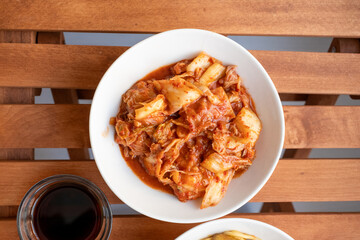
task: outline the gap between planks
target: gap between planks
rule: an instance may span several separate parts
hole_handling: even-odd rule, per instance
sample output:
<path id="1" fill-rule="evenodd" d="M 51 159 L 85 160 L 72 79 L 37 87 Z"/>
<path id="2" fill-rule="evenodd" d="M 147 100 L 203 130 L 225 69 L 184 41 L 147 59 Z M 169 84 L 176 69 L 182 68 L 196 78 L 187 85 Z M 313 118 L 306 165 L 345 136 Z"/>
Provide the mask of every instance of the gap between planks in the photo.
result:
<path id="1" fill-rule="evenodd" d="M 105 72 L 109 67 L 128 47 L 85 46 L 40 44 L 33 46 L 25 44 L 0 44 L 0 54 L 4 57 L 0 59 L 0 68 L 3 72 L 0 76 L 0 86 L 9 87 L 38 87 L 83 89 L 94 90 Z M 357 65 L 360 61 L 360 54 L 340 53 L 294 52 L 270 51 L 250 51 L 266 69 L 274 83 L 279 93 L 308 94 L 347 94 L 360 95 L 360 69 Z"/>
<path id="2" fill-rule="evenodd" d="M 242 218 L 251 219 L 264 222 L 274 226 L 285 232 L 295 239 L 307 240 L 320 239 L 360 239 L 360 232 L 357 225 L 360 221 L 360 213 L 279 213 L 263 214 L 259 214 L 231 214 L 222 218 Z M 186 231 L 200 224 L 201 223 L 189 224 L 185 224 L 169 223 L 160 221 L 143 216 L 116 216 L 113 218 L 112 231 L 109 239 L 119 239 L 136 240 L 140 239 L 155 240 L 163 240 L 174 239 Z M 3 240 L 12 240 L 18 238 L 16 223 L 16 219 L 2 219 L 0 222 L 0 235 Z"/>
<path id="3" fill-rule="evenodd" d="M 254 202 L 302 202 L 325 201 L 360 201 L 360 159 L 281 159 L 274 172 L 269 180 L 256 196 L 250 201 Z M 47 177 L 58 174 L 74 174 L 88 179 L 93 182 L 103 190 L 111 203 L 115 204 L 121 202 L 108 187 L 101 176 L 94 161 L 89 160 L 73 161 L 35 161 L 31 162 L 25 161 L 9 161 L 0 161 L 0 169 L 7 169 L 0 177 L 0 205 L 18 205 L 27 190 L 37 182 Z M 231 190 L 231 183 L 229 187 Z"/>

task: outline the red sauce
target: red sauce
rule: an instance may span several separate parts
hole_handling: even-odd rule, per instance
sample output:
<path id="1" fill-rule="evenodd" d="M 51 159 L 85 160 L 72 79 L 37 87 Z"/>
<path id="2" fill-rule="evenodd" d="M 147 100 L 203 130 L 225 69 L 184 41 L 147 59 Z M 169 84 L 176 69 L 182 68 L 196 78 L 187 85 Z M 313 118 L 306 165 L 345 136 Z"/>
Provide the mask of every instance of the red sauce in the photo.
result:
<path id="1" fill-rule="evenodd" d="M 156 189 L 170 194 L 174 193 L 170 186 L 166 186 L 159 182 L 157 178 L 150 175 L 146 172 L 145 168 L 143 168 L 140 162 L 136 158 L 134 159 L 125 156 L 123 147 L 119 145 L 123 157 L 128 165 L 139 179 L 147 185 L 154 189 Z M 171 67 L 175 64 L 171 64 L 159 68 L 148 74 L 140 80 L 138 81 L 146 80 L 155 79 L 157 80 L 169 78 L 173 76 L 172 72 L 171 71 Z"/>
<path id="2" fill-rule="evenodd" d="M 119 144 L 122 155 L 125 160 L 127 164 L 131 169 L 139 178 L 143 182 L 150 187 L 172 195 L 173 191 L 170 186 L 166 186 L 159 182 L 157 178 L 152 176 L 147 173 L 145 169 L 141 164 L 137 158 L 133 159 L 130 157 L 126 157 L 124 153 L 124 148 Z M 139 81 L 155 79 L 156 80 L 171 78 L 174 75 L 170 68 L 176 64 L 171 64 L 169 65 L 163 66 L 159 68 L 148 74 Z M 244 87 L 245 94 L 249 97 L 250 101 L 250 106 L 252 110 L 256 113 L 255 104 L 251 97 L 248 93 Z M 247 169 L 242 169 L 235 172 L 234 178 L 241 176 Z M 109 123 L 113 123 L 112 119 Z"/>
<path id="3" fill-rule="evenodd" d="M 236 171 L 233 177 L 233 178 L 237 178 L 241 176 L 242 174 L 246 172 L 247 169 L 240 169 Z"/>
<path id="4" fill-rule="evenodd" d="M 123 148 L 120 144 L 119 146 L 123 157 L 128 165 L 139 179 L 147 185 L 153 188 L 167 193 L 172 194 L 172 190 L 170 186 L 166 186 L 159 182 L 157 178 L 149 175 L 146 171 L 145 169 L 136 158 L 134 159 L 125 156 Z"/>
<path id="5" fill-rule="evenodd" d="M 163 79 L 170 78 L 175 75 L 171 72 L 171 67 L 175 65 L 174 64 L 170 64 L 159 68 L 148 74 L 140 80 L 139 81 L 145 80 L 149 80 L 154 79 L 159 80 Z"/>

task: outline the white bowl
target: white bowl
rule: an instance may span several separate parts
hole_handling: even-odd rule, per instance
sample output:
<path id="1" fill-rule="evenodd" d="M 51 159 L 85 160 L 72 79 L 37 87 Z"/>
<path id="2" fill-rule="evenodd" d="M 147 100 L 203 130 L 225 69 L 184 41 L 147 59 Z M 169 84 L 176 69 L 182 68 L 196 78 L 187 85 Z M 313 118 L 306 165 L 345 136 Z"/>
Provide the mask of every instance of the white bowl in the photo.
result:
<path id="1" fill-rule="evenodd" d="M 245 233 L 253 235 L 261 239 L 266 240 L 295 240 L 284 232 L 277 228 L 268 224 L 258 221 L 249 219 L 239 218 L 227 218 L 204 223 L 193 228 L 184 233 L 174 240 L 199 240 L 211 235 L 222 232 L 232 230 L 236 230 Z"/>
<path id="2" fill-rule="evenodd" d="M 278 161 L 284 141 L 284 118 L 281 103 L 277 92 L 269 76 L 259 62 L 246 50 L 241 46 L 227 37 L 208 31 L 192 29 L 180 29 L 165 32 L 155 35 L 135 45 L 119 57 L 106 72 L 98 86 L 93 99 L 90 115 L 90 138 L 95 160 L 101 174 L 110 189 L 126 204 L 137 211 L 150 217 L 169 222 L 188 223 L 207 221 L 223 216 L 239 208 L 251 199 L 263 186 L 271 175 Z M 182 203 L 175 196 L 153 189 L 142 182 L 127 165 L 122 156 L 118 146 L 114 141 L 114 127 L 109 124 L 109 119 L 117 114 L 122 96 L 135 82 L 154 70 L 160 67 L 183 59 L 195 57 L 200 51 L 204 51 L 226 64 L 238 65 L 237 70 L 256 105 L 257 112 L 262 122 L 263 128 L 256 146 L 256 158 L 252 166 L 240 177 L 232 180 L 224 197 L 217 206 L 200 210 L 200 199 Z M 110 129 L 107 135 L 103 133 Z"/>

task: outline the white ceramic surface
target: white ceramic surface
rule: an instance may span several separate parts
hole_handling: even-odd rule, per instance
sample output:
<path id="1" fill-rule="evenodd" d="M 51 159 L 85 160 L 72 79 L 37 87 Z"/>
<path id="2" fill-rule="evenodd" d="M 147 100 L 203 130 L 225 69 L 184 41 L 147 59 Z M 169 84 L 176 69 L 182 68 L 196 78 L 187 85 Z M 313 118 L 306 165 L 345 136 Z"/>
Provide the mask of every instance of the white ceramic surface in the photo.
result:
<path id="1" fill-rule="evenodd" d="M 207 221 L 223 216 L 237 209 L 250 200 L 262 187 L 271 175 L 278 161 L 284 141 L 284 118 L 281 103 L 276 90 L 269 76 L 257 60 L 246 50 L 238 44 L 227 37 L 208 31 L 192 29 L 180 29 L 165 32 L 155 35 L 137 44 L 128 50 L 117 59 L 104 75 L 98 86 L 93 99 L 90 115 L 90 138 L 95 160 L 101 174 L 110 189 L 126 204 L 137 211 L 150 217 L 165 221 L 181 223 L 189 223 Z M 182 203 L 174 196 L 151 188 L 146 185 L 132 172 L 123 159 L 118 146 L 114 141 L 114 127 L 109 124 L 109 119 L 117 114 L 122 94 L 138 80 L 157 68 L 183 59 L 195 57 L 200 51 L 205 51 L 210 55 L 220 60 L 225 64 L 238 65 L 237 70 L 256 105 L 257 112 L 262 122 L 263 129 L 256 145 L 256 158 L 252 166 L 241 177 L 232 180 L 225 196 L 217 206 L 200 210 L 200 199 Z M 109 129 L 108 134 L 104 134 Z"/>
<path id="2" fill-rule="evenodd" d="M 255 236 L 263 240 L 295 240 L 284 232 L 277 228 L 268 224 L 258 221 L 249 219 L 239 218 L 227 218 L 204 223 L 193 228 L 184 233 L 174 240 L 199 240 L 211 235 L 222 232 L 231 230 L 235 230 Z"/>

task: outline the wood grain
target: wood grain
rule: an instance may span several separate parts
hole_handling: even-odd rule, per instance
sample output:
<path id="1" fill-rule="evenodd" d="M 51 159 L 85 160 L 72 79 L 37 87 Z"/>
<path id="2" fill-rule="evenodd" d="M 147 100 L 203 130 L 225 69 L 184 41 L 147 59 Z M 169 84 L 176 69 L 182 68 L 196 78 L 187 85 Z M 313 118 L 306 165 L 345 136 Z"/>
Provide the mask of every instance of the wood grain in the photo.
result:
<path id="1" fill-rule="evenodd" d="M 63 32 L 38 32 L 37 35 L 36 40 L 38 44 L 65 44 L 65 41 Z"/>
<path id="2" fill-rule="evenodd" d="M 77 93 L 75 89 L 51 89 L 52 94 L 55 104 L 78 104 L 78 98 Z M 88 148 L 68 148 L 68 153 L 71 160 L 86 159 L 90 159 L 89 151 Z"/>
<path id="3" fill-rule="evenodd" d="M 65 160 L 53 160 L 51 161 L 39 160 L 30 162 L 22 161 L 10 161 L 6 162 L 4 161 L 0 162 L 0 169 L 6 169 L 6 174 L 0 177 L 1 195 L 0 205 L 18 205 L 28 189 L 37 182 L 49 176 L 60 174 L 71 174 L 81 176 L 93 182 L 104 191 L 107 197 L 111 203 L 122 203 L 111 191 L 107 186 L 100 174 L 94 161 L 88 160 L 73 161 Z"/>
<path id="4" fill-rule="evenodd" d="M 150 33 L 179 28 L 196 28 L 210 30 L 224 34 L 245 35 L 270 35 L 356 37 L 360 37 L 360 1 L 337 0 L 333 1 L 312 0 L 314 1 L 296 0 L 290 2 L 286 0 L 276 0 L 251 2 L 244 0 L 231 0 L 223 1 L 219 0 L 189 1 L 185 3 L 180 0 L 167 1 L 163 0 L 132 0 L 88 1 L 84 0 L 76 1 L 69 0 L 54 2 L 43 0 L 29 0 L 20 2 L 9 0 L 2 0 L 0 11 L 0 29 L 16 30 L 67 31 L 142 32 Z"/>
<path id="5" fill-rule="evenodd" d="M 284 106 L 284 111 L 286 130 L 284 148 L 290 149 L 291 148 L 360 148 L 360 139 L 359 135 L 360 129 L 360 107 L 358 106 L 353 107 L 345 106 Z"/>
<path id="6" fill-rule="evenodd" d="M 358 224 L 360 220 L 360 213 L 347 213 L 343 214 L 337 213 L 328 214 L 320 213 L 314 213 L 312 214 L 230 214 L 225 218 L 246 218 L 261 221 L 272 225 L 287 233 L 295 239 L 303 240 L 326 239 L 340 239 L 344 236 L 344 239 L 358 239 L 360 236 L 360 232 L 358 229 Z M 137 239 L 162 240 L 173 239 L 193 227 L 200 224 L 182 224 L 166 223 L 144 217 L 116 217 L 114 221 L 112 234 L 110 239 L 126 239 L 133 240 Z"/>
<path id="7" fill-rule="evenodd" d="M 330 46 L 328 51 L 331 52 L 354 53 L 360 53 L 360 40 L 359 38 L 355 39 L 336 38 L 335 38 L 332 42 Z"/>
<path id="8" fill-rule="evenodd" d="M 2 83 L 0 86 L 28 87 L 33 86 L 55 88 L 68 88 L 91 89 L 95 89 L 102 76 L 114 61 L 128 48 L 122 47 L 75 46 L 69 45 L 52 45 L 48 44 L 36 45 L 32 48 L 25 45 L 18 46 L 11 44 L 0 44 L 0 68 L 2 73 L 0 77 Z"/>
<path id="9" fill-rule="evenodd" d="M 35 90 L 30 88 L 0 88 L 0 104 L 25 104 L 34 103 Z M 35 37 L 36 33 L 32 31 L 0 31 L 0 43 L 26 43 L 28 44 L 35 43 Z M 17 149 L 10 149 L 2 148 L 0 151 L 0 159 L 11 159 L 32 160 L 34 157 L 34 150 L 30 148 L 30 149 L 19 148 Z M 0 206 L 0 217 L 11 217 L 16 216 L 17 206 Z"/>
<path id="10" fill-rule="evenodd" d="M 0 44 L 0 87 L 40 87 L 86 89 L 95 89 L 98 83 L 109 66 L 128 48 L 124 47 L 89 46 L 55 45 Z M 360 54 L 293 52 L 264 51 L 251 51 L 268 72 L 279 93 L 330 94 L 360 94 L 360 70 L 358 66 L 360 62 Z"/>
<path id="11" fill-rule="evenodd" d="M 0 87 L 0 104 L 29 104 L 34 103 L 35 90 L 30 88 L 18 88 L 6 87 L 4 88 Z M 35 39 L 36 33 L 32 31 L 0 31 L 0 43 L 11 43 L 25 45 L 30 45 L 31 43 L 35 43 Z M 32 160 L 34 157 L 34 150 L 30 148 L 30 149 L 19 148 L 17 149 L 10 149 L 0 148 L 0 159 L 11 159 Z M 9 215 L 13 210 L 10 206 L 7 210 L 5 206 L 0 209 L 0 216 L 11 216 Z M 0 61 L 8 61 L 0 53 Z M 1 75 L 2 75 L 2 68 L 0 68 Z"/>
<path id="12" fill-rule="evenodd" d="M 280 203 L 276 202 L 277 203 L 269 202 L 264 202 L 262 206 L 260 211 L 261 213 L 278 212 L 295 212 L 295 207 L 294 209 L 293 203 L 289 202 L 284 202 Z"/>
<path id="13" fill-rule="evenodd" d="M 0 148 L 52 148 L 86 148 L 90 147 L 88 128 L 90 105 L 40 105 L 0 105 L 0 119 L 3 119 L 0 123 Z"/>
<path id="14" fill-rule="evenodd" d="M 315 94 L 313 95 L 308 95 L 307 99 L 306 100 L 305 105 L 323 105 L 321 106 L 328 105 L 335 105 L 339 95 L 323 95 Z M 289 149 L 285 150 L 283 157 L 286 158 L 307 158 L 310 154 L 312 150 L 313 149 L 307 148 L 309 149 L 304 148 L 306 149 Z"/>
<path id="15" fill-rule="evenodd" d="M 0 90 L 0 104 L 30 104 L 34 103 L 34 99 L 35 91 L 34 89 L 27 88 L 23 88 L 1 87 Z"/>
<path id="16" fill-rule="evenodd" d="M 354 53 L 360 53 L 360 39 L 344 39 L 334 38 L 329 48 L 328 52 Z M 335 94 L 329 95 L 312 94 L 314 95 L 308 95 L 306 100 L 305 105 L 335 105 L 339 95 Z M 311 149 L 287 149 L 284 153 L 283 158 L 306 158 L 311 154 Z M 354 96 L 353 94 L 349 97 Z M 294 96 L 299 96 L 298 94 Z M 280 99 L 283 100 L 283 98 Z"/>
<path id="17" fill-rule="evenodd" d="M 0 88 L 0 104 L 27 104 L 34 103 L 35 89 L 29 88 L 14 88 L 9 87 L 5 88 Z M 30 44 L 35 42 L 35 32 L 31 31 L 0 31 L 0 43 L 25 43 Z M 0 148 L 0 159 L 4 159 L 33 160 L 34 156 L 34 149 L 26 149 L 22 148 L 14 149 Z M 17 206 L 0 206 L 0 218 L 5 217 L 11 217 L 16 216 Z"/>
<path id="18" fill-rule="evenodd" d="M 0 31 L 0 43 L 35 43 L 36 39 L 36 32 L 32 31 Z"/>
<path id="19" fill-rule="evenodd" d="M 78 104 L 78 99 L 77 94 L 75 89 L 51 89 L 52 94 L 54 101 L 55 104 Z M 61 32 L 39 32 L 37 35 L 37 43 L 40 44 L 65 44 L 64 34 Z M 89 152 L 87 148 L 68 148 L 68 152 L 70 159 L 89 159 Z"/>
<path id="20" fill-rule="evenodd" d="M 357 225 L 360 221 L 360 213 L 311 213 L 273 214 L 231 214 L 224 218 L 243 218 L 252 219 L 264 222 L 274 226 L 285 232 L 295 239 L 307 240 L 322 239 L 349 239 L 354 240 L 360 238 L 360 232 Z M 143 216 L 115 216 L 113 220 L 112 230 L 110 239 L 119 239 L 136 240 L 140 239 L 155 240 L 165 240 L 174 239 L 186 231 L 200 224 L 183 224 L 169 223 L 156 220 Z M 18 238 L 15 218 L 6 220 L 0 220 L 0 235 L 3 240 L 12 240 Z"/>
<path id="21" fill-rule="evenodd" d="M 4 119 L 0 122 L 0 148 L 86 148 L 90 147 L 88 129 L 89 105 L 72 105 L 62 104 L 60 105 L 0 105 L 0 119 Z M 360 106 L 284 106 L 285 124 L 285 139 L 284 148 L 288 149 L 293 148 L 297 149 L 302 148 L 360 148 L 360 142 L 359 134 L 360 130 Z"/>
<path id="22" fill-rule="evenodd" d="M 360 163 L 359 159 L 322 159 L 316 160 L 310 159 L 288 160 L 283 158 L 279 163 L 272 176 L 263 188 L 251 201 L 254 202 L 285 202 L 308 201 L 360 201 Z M 104 192 L 111 203 L 121 203 L 121 201 L 112 193 L 103 180 L 98 170 L 94 161 L 85 160 L 75 161 L 37 161 L 33 162 L 21 161 L 9 161 L 0 161 L 0 169 L 6 169 L 0 176 L 0 205 L 18 205 L 28 189 L 37 182 L 46 177 L 58 174 L 73 174 L 81 176 L 90 180 L 100 187 Z"/>
<path id="23" fill-rule="evenodd" d="M 254 55 L 267 71 L 274 83 L 279 93 L 286 93 L 325 94 L 353 94 L 351 92 L 358 92 L 356 94 L 360 94 L 360 83 L 358 80 L 360 77 L 360 70 L 357 66 L 360 62 L 360 54 L 330 53 L 302 52 L 287 52 L 265 51 L 249 51 Z M 357 90 L 351 90 L 351 88 L 357 88 Z"/>

